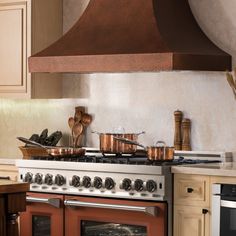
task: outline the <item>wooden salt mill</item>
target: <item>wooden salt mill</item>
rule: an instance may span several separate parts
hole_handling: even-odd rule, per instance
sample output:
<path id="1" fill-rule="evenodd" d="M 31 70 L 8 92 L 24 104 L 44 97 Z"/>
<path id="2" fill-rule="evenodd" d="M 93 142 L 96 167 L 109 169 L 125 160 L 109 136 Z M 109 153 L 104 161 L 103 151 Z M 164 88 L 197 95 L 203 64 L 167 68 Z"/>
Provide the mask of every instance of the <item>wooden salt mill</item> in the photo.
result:
<path id="1" fill-rule="evenodd" d="M 183 119 L 182 124 L 182 150 L 189 151 L 191 151 L 190 134 L 191 132 L 191 123 L 190 119 Z"/>
<path id="2" fill-rule="evenodd" d="M 181 150 L 182 146 L 182 141 L 181 128 L 181 124 L 183 116 L 183 113 L 180 111 L 178 110 L 174 112 L 175 124 L 174 142 L 174 144 L 175 150 Z"/>

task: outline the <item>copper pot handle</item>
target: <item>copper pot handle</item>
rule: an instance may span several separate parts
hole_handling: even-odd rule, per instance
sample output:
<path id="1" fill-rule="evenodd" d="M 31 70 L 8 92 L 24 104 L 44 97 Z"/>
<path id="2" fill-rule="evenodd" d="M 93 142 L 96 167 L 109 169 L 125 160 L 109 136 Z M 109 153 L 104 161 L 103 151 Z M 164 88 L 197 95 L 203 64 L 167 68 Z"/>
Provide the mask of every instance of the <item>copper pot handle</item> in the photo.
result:
<path id="1" fill-rule="evenodd" d="M 163 141 L 157 141 L 155 144 L 156 147 L 163 147 L 163 158 L 165 161 L 166 155 L 166 143 Z M 161 146 L 157 146 L 161 144 L 162 144 Z"/>
<path id="2" fill-rule="evenodd" d="M 113 136 L 114 139 L 118 141 L 126 144 L 139 146 L 145 149 L 147 148 L 145 146 L 141 144 L 136 141 L 131 140 L 124 138 Z"/>
<path id="3" fill-rule="evenodd" d="M 162 145 L 165 149 L 166 147 L 166 143 L 163 141 L 157 141 L 155 144 L 155 146 L 158 146 L 158 144 L 164 144 Z"/>
<path id="4" fill-rule="evenodd" d="M 138 136 L 142 134 L 145 134 L 145 131 L 143 131 L 138 133 L 135 135 L 139 135 Z"/>

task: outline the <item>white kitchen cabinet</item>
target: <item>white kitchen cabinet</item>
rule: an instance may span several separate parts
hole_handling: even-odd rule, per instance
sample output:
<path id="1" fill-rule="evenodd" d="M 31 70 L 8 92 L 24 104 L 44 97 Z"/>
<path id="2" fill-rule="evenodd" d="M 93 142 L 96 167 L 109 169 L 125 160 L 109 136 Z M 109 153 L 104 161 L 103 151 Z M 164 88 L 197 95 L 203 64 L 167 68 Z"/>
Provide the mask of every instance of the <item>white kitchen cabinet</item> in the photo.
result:
<path id="1" fill-rule="evenodd" d="M 62 16 L 63 8 L 62 0 L 0 0 L 0 98 L 59 98 L 62 94 L 62 83 L 60 74 L 48 74 L 44 73 L 31 75 L 28 71 L 28 65 L 27 60 L 29 56 L 45 48 L 59 38 L 62 34 Z"/>

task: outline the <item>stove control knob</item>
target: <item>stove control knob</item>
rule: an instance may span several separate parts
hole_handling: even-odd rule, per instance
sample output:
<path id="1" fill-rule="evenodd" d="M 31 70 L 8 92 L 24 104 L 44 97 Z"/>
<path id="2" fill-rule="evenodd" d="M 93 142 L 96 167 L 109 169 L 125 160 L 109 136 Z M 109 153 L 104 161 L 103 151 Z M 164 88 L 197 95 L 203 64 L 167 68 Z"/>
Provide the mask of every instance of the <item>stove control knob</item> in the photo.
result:
<path id="1" fill-rule="evenodd" d="M 91 178 L 87 176 L 84 176 L 82 181 L 82 185 L 86 188 L 92 187 L 91 186 Z"/>
<path id="2" fill-rule="evenodd" d="M 134 189 L 139 192 L 140 192 L 144 189 L 143 182 L 141 179 L 136 179 L 134 183 Z"/>
<path id="3" fill-rule="evenodd" d="M 148 180 L 146 183 L 146 188 L 148 192 L 152 192 L 156 191 L 157 187 L 157 185 L 155 181 L 153 180 Z"/>
<path id="4" fill-rule="evenodd" d="M 24 177 L 23 180 L 25 182 L 32 183 L 33 181 L 33 174 L 29 172 L 27 172 Z"/>
<path id="5" fill-rule="evenodd" d="M 55 178 L 55 183 L 56 185 L 61 186 L 66 183 L 65 177 L 59 174 L 57 174 Z"/>
<path id="6" fill-rule="evenodd" d="M 131 189 L 131 185 L 132 181 L 130 179 L 126 178 L 124 179 L 123 180 L 121 184 L 120 188 L 126 190 L 124 191 L 129 191 Z"/>
<path id="7" fill-rule="evenodd" d="M 105 188 L 108 190 L 110 190 L 114 188 L 115 184 L 114 180 L 111 178 L 109 177 L 105 179 Z"/>
<path id="8" fill-rule="evenodd" d="M 76 175 L 75 175 L 72 177 L 71 184 L 73 187 L 79 187 L 80 185 L 80 177 Z"/>
<path id="9" fill-rule="evenodd" d="M 99 177 L 95 177 L 94 179 L 94 183 L 93 184 L 96 189 L 100 189 L 102 186 L 102 179 Z"/>
<path id="10" fill-rule="evenodd" d="M 53 176 L 51 174 L 47 174 L 46 173 L 44 181 L 46 183 L 44 184 L 51 185 L 53 184 Z"/>
<path id="11" fill-rule="evenodd" d="M 41 185 L 43 182 L 43 175 L 39 173 L 38 173 L 35 175 L 34 182 Z"/>

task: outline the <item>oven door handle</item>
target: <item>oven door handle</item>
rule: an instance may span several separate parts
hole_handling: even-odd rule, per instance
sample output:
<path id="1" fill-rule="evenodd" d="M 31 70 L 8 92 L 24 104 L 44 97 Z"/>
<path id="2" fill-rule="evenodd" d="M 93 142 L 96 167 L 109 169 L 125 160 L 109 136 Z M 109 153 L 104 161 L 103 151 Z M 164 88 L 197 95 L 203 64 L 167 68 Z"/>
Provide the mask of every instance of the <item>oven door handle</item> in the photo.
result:
<path id="1" fill-rule="evenodd" d="M 133 211 L 138 212 L 142 212 L 148 214 L 148 215 L 157 216 L 157 207 L 155 206 L 145 206 L 147 207 L 139 206 L 121 205 L 112 204 L 108 204 L 89 202 L 85 202 L 74 200 L 65 200 L 64 203 L 64 205 L 71 207 L 84 207 L 101 208 L 118 210 Z"/>
<path id="2" fill-rule="evenodd" d="M 48 204 L 54 207 L 59 208 L 60 208 L 60 199 L 58 198 L 42 198 L 36 197 L 26 196 L 26 202 L 33 203 L 41 203 Z"/>
<path id="3" fill-rule="evenodd" d="M 220 202 L 220 206 L 223 207 L 236 209 L 236 202 L 235 201 L 221 200 Z"/>

